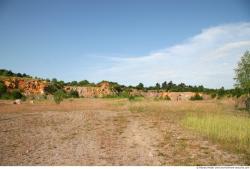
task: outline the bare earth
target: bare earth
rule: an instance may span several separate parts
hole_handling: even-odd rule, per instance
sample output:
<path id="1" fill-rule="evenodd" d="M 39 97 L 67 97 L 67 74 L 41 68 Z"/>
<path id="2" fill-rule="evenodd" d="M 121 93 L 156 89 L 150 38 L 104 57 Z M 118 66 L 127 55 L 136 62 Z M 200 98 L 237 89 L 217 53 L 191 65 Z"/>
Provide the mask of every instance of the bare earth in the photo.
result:
<path id="1" fill-rule="evenodd" d="M 172 118 L 163 113 L 135 113 L 130 111 L 128 107 L 130 103 L 126 100 L 100 99 L 79 99 L 72 101 L 65 101 L 59 105 L 48 102 L 35 103 L 35 104 L 26 103 L 19 105 L 13 105 L 8 102 L 0 102 L 0 165 L 236 165 L 245 164 L 240 156 L 227 151 L 199 136 L 183 128 Z"/>

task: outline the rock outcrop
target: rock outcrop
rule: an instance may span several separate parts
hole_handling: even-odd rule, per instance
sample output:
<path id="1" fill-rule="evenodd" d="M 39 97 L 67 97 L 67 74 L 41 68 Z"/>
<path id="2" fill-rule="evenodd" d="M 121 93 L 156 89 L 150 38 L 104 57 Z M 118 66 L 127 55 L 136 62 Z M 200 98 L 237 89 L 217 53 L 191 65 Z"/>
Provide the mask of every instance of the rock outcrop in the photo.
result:
<path id="1" fill-rule="evenodd" d="M 115 95 L 116 93 L 116 91 L 112 89 L 111 84 L 107 82 L 98 83 L 96 87 L 88 86 L 82 86 L 84 87 L 76 86 L 66 86 L 64 89 L 68 92 L 72 90 L 77 91 L 80 97 L 103 97 L 111 95 Z"/>
<path id="2" fill-rule="evenodd" d="M 193 96 L 196 94 L 193 92 L 173 92 L 157 91 L 148 91 L 143 94 L 144 97 L 153 98 L 157 98 L 164 99 L 169 98 L 174 101 L 182 101 L 180 100 L 184 101 L 188 100 Z M 198 93 L 202 96 L 204 96 L 200 93 Z"/>
<path id="3" fill-rule="evenodd" d="M 29 95 L 44 94 L 44 89 L 47 85 L 47 82 L 45 81 L 37 80 L 33 79 L 29 79 L 13 78 L 6 78 L 8 79 L 4 79 L 3 82 L 7 88 L 8 91 L 10 91 L 14 89 L 20 89 L 23 93 L 25 95 Z"/>
<path id="4" fill-rule="evenodd" d="M 12 91 L 14 89 L 20 89 L 24 95 L 28 96 L 33 95 L 40 95 L 45 93 L 45 89 L 48 85 L 49 84 L 45 81 L 33 79 L 21 78 L 7 78 L 3 80 L 2 80 L 5 85 L 6 86 L 8 91 Z M 64 89 L 66 92 L 70 92 L 72 90 L 77 91 L 80 97 L 92 98 L 95 97 L 101 97 L 110 96 L 118 94 L 116 90 L 113 87 L 111 83 L 107 82 L 102 82 L 94 86 L 65 86 Z M 149 98 L 169 99 L 173 101 L 189 100 L 191 97 L 195 95 L 195 93 L 193 92 L 171 92 L 161 91 L 151 90 L 146 92 L 141 90 L 134 89 L 130 89 L 129 94 L 132 96 L 141 96 Z M 207 99 L 207 95 L 200 93 L 199 94 L 205 99 Z"/>

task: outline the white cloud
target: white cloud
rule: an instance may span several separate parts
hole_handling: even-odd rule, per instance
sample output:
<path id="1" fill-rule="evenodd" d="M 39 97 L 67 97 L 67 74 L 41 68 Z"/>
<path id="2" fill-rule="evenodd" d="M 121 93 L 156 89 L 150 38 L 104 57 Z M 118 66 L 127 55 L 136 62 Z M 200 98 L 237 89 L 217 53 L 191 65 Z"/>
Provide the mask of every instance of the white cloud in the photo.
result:
<path id="1" fill-rule="evenodd" d="M 157 82 L 169 81 L 171 80 L 177 83 L 184 82 L 188 84 L 197 85 L 203 84 L 208 87 L 219 87 L 223 86 L 228 87 L 232 87 L 234 82 L 233 80 L 234 72 L 233 70 L 240 58 L 246 50 L 250 50 L 250 23 L 238 23 L 236 24 L 230 24 L 213 27 L 204 30 L 199 34 L 179 44 L 148 54 L 150 55 L 122 58 L 110 58 L 111 64 L 109 68 L 101 69 L 94 73 L 95 78 L 110 80 L 125 84 L 132 84 L 134 85 L 142 82 L 147 85 L 151 85 Z"/>

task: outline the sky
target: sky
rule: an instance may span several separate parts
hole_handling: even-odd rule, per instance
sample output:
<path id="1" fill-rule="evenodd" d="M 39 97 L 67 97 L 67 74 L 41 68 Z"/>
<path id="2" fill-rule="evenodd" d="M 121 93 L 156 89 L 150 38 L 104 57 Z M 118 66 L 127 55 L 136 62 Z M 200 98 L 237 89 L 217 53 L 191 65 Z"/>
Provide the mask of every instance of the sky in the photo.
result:
<path id="1" fill-rule="evenodd" d="M 8 69 L 17 72 L 25 73 L 44 78 L 56 78 L 64 81 L 81 80 L 86 79 L 92 82 L 99 82 L 104 79 L 127 85 L 135 85 L 141 82 L 146 86 L 153 85 L 157 82 L 170 81 L 177 83 L 183 82 L 190 85 L 201 85 L 212 88 L 219 88 L 223 86 L 227 88 L 232 88 L 234 84 L 234 70 L 240 58 L 246 50 L 250 50 L 250 0 L 244 0 L 115 0 L 0 0 L 0 68 Z"/>

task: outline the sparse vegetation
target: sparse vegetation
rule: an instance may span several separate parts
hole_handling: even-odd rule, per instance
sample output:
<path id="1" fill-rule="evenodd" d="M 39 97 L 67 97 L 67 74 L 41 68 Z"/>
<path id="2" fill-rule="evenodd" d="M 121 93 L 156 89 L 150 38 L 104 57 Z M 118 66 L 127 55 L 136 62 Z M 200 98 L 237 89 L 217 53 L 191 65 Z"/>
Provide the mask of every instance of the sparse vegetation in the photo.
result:
<path id="1" fill-rule="evenodd" d="M 203 100 L 203 97 L 201 96 L 197 93 L 195 95 L 190 98 L 190 100 L 194 100 L 192 101 L 199 100 Z"/>

